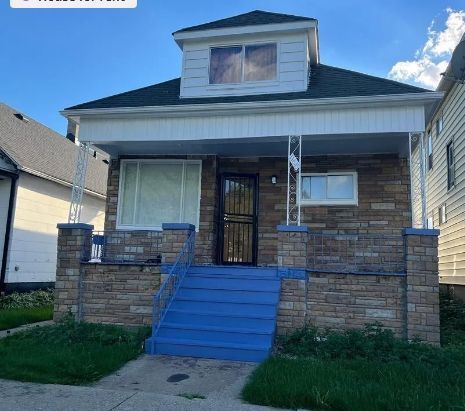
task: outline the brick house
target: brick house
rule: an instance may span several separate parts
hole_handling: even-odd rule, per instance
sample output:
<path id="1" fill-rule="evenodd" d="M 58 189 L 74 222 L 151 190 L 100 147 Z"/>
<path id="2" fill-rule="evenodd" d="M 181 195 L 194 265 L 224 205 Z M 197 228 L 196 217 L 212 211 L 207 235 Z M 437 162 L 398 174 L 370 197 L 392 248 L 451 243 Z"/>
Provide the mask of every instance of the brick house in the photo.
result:
<path id="1" fill-rule="evenodd" d="M 424 189 L 417 190 L 416 143 L 425 128 L 425 117 L 442 94 L 319 63 L 317 19 L 258 11 L 175 31 L 173 35 L 183 54 L 181 78 L 70 107 L 62 112 L 71 122 L 80 124 L 80 140 L 89 142 L 111 156 L 104 232 L 93 232 L 91 225 L 60 225 L 56 317 L 70 309 L 82 320 L 128 324 L 153 324 L 153 335 L 147 342 L 147 352 L 259 361 L 269 353 L 275 332 L 284 333 L 309 321 L 323 327 L 351 328 L 378 320 L 404 338 L 417 336 L 435 344 L 439 341 L 437 258 L 437 232 L 421 226 Z"/>

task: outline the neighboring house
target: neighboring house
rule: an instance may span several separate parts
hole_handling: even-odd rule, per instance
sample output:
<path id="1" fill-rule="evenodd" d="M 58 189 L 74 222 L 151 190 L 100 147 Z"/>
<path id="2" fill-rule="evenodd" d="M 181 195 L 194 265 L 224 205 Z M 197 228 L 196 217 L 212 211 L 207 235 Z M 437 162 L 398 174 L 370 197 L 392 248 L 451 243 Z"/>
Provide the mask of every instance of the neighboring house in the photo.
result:
<path id="1" fill-rule="evenodd" d="M 439 237 L 439 263 L 440 283 L 450 285 L 456 285 L 455 290 L 465 297 L 465 254 L 465 106 L 465 34 L 457 47 L 450 64 L 439 84 L 437 90 L 444 93 L 444 97 L 428 121 L 425 139 L 425 160 L 427 191 L 427 214 L 429 227 L 439 228 L 441 233 Z M 451 69 L 453 65 L 462 67 L 462 78 L 457 78 Z"/>
<path id="2" fill-rule="evenodd" d="M 77 242 L 85 247 L 72 268 L 74 279 L 61 289 L 56 308 L 57 317 L 71 308 L 83 320 L 138 324 L 152 324 L 152 295 L 160 286 L 159 256 L 170 273 L 163 292 L 154 300 L 153 337 L 148 343 L 148 351 L 236 359 L 262 359 L 269 351 L 275 328 L 282 333 L 311 321 L 320 326 L 342 328 L 359 327 L 368 322 L 381 321 L 399 335 L 411 338 L 415 335 L 433 343 L 439 340 L 435 230 L 403 230 L 412 226 L 409 156 L 409 137 L 425 131 L 425 118 L 443 94 L 320 63 L 317 21 L 312 18 L 257 11 L 176 31 L 173 35 L 182 52 L 182 77 L 71 107 L 61 112 L 71 121 L 80 125 L 80 141 L 87 141 L 111 155 L 104 237 L 93 235 L 95 247 L 88 248 L 91 227 L 61 225 L 60 262 Z M 59 267 L 57 275 L 66 281 L 69 272 Z M 195 251 L 189 233 L 194 225 L 196 230 Z M 195 266 L 187 268 L 193 252 Z"/>
<path id="3" fill-rule="evenodd" d="M 78 148 L 74 143 L 9 106 L 0 103 L 0 243 L 1 291 L 9 291 L 39 288 L 53 286 L 56 272 L 57 223 L 67 219 Z M 103 227 L 105 203 L 106 183 L 108 166 L 99 158 L 91 158 L 88 170 L 88 178 L 83 203 L 82 220 Z"/>

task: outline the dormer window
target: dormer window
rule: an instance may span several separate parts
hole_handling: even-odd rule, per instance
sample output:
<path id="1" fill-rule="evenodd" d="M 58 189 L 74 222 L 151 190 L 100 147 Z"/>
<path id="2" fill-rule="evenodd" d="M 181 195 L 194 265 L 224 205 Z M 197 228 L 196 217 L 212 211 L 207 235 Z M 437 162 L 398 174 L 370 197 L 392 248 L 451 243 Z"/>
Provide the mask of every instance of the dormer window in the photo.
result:
<path id="1" fill-rule="evenodd" d="M 256 44 L 222 47 L 215 47 L 210 49 L 210 63 L 209 80 L 210 84 L 226 84 L 272 80 L 276 80 L 277 76 L 277 43 L 268 43 L 266 44 Z"/>

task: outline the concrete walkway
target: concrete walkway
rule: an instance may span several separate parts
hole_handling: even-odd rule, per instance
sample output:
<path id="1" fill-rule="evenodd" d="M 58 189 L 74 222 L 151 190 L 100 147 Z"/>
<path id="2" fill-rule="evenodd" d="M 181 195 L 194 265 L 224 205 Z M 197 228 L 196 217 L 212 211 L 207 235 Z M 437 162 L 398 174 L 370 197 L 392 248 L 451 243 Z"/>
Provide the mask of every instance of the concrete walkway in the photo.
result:
<path id="1" fill-rule="evenodd" d="M 54 324 L 54 320 L 47 320 L 49 321 L 45 321 L 28 324 L 23 325 L 12 329 L 4 330 L 0 331 L 0 339 L 16 333 L 32 329 L 38 327 L 40 327 Z"/>
<path id="2" fill-rule="evenodd" d="M 19 411 L 113 411 L 147 411 L 160 410 L 167 411 L 198 410 L 245 411 L 266 410 L 271 408 L 244 404 L 239 398 L 240 392 L 250 372 L 255 368 L 255 364 L 201 359 L 161 356 L 157 357 L 141 356 L 140 358 L 129 363 L 115 374 L 105 378 L 93 386 L 85 387 L 37 384 L 0 380 L 0 410 Z M 183 395 L 202 396 L 206 399 L 187 399 Z"/>

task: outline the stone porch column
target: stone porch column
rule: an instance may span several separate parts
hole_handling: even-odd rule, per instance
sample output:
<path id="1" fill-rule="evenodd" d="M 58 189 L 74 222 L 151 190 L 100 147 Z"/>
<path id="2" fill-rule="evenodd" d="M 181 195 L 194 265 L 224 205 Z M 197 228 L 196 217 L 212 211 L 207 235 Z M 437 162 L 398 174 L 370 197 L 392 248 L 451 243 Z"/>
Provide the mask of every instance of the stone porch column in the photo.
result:
<path id="1" fill-rule="evenodd" d="M 195 226 L 191 224 L 181 223 L 163 223 L 162 226 L 162 264 L 173 264 L 176 260 L 185 242 L 193 231 L 195 230 Z"/>
<path id="2" fill-rule="evenodd" d="M 306 319 L 306 300 L 308 279 L 307 276 L 307 255 L 309 231 L 308 227 L 304 226 L 295 226 L 277 225 L 278 235 L 277 253 L 278 269 L 278 273 L 281 279 L 281 288 L 280 299 L 277 322 L 277 331 L 278 335 L 283 335 L 304 326 Z"/>
<path id="3" fill-rule="evenodd" d="M 403 232 L 405 242 L 405 251 L 407 294 L 407 338 L 410 340 L 417 337 L 426 342 L 439 345 L 440 339 L 439 300 L 438 250 L 438 240 L 439 230 L 406 228 Z"/>
<path id="4" fill-rule="evenodd" d="M 73 224 L 57 224 L 58 231 L 57 264 L 55 290 L 54 321 L 58 320 L 69 311 L 75 315 L 76 319 L 80 319 L 81 314 L 80 309 L 81 261 L 90 258 L 92 246 L 92 235 L 93 225 L 78 223 Z"/>

